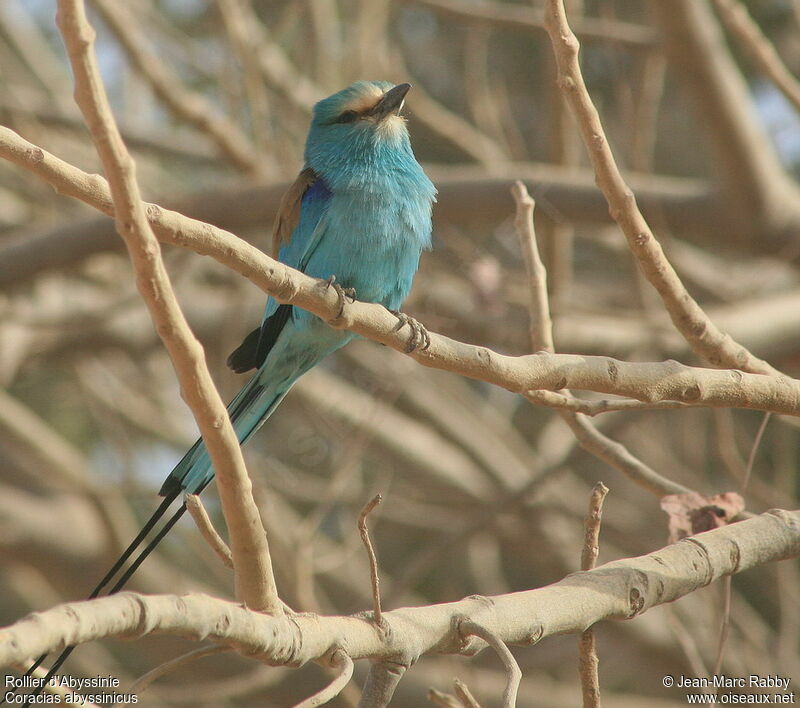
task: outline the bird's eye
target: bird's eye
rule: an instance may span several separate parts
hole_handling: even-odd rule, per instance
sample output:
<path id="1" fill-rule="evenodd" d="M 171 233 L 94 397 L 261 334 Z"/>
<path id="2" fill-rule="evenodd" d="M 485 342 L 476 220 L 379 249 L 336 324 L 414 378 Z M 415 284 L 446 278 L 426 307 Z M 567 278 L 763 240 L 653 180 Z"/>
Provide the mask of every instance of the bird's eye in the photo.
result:
<path id="1" fill-rule="evenodd" d="M 341 123 L 345 123 L 352 122 L 356 120 L 358 116 L 357 112 L 353 110 L 345 110 L 336 120 L 336 122 Z"/>

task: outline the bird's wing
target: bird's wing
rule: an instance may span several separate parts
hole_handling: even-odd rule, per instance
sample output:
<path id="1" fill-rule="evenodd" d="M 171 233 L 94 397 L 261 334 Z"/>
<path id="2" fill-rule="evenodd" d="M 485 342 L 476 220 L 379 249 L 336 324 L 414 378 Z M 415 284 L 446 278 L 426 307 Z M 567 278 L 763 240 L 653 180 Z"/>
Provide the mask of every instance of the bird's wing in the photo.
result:
<path id="1" fill-rule="evenodd" d="M 317 175 L 312 168 L 308 167 L 302 170 L 296 179 L 282 197 L 273 225 L 272 258 L 278 258 L 283 245 L 289 243 L 299 222 L 303 198 L 307 191 L 317 179 Z"/>
<path id="2" fill-rule="evenodd" d="M 304 168 L 283 196 L 274 224 L 272 245 L 273 251 L 272 255 L 285 264 L 303 272 L 325 229 L 325 215 L 332 193 L 324 181 L 310 168 Z M 228 366 L 237 373 L 242 373 L 261 366 L 291 315 L 292 306 L 279 303 L 270 297 L 267 302 L 264 318 L 260 326 L 248 334 L 242 343 L 227 359 Z"/>

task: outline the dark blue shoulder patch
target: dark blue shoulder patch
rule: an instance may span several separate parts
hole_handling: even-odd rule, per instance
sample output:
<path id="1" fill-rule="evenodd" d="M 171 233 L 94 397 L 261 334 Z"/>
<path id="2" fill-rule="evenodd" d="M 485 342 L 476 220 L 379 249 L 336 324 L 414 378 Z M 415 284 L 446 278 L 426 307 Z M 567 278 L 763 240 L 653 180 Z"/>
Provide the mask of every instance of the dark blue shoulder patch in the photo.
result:
<path id="1" fill-rule="evenodd" d="M 328 200 L 332 195 L 332 191 L 331 191 L 323 178 L 318 177 L 310 187 L 306 191 L 302 200 L 303 202 L 319 200 Z"/>

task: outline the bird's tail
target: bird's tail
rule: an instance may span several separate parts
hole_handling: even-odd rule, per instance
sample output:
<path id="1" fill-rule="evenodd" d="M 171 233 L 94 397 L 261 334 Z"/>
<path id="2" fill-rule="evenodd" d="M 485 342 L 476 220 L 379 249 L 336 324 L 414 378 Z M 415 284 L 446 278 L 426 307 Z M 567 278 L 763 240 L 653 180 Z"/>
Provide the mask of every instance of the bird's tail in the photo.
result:
<path id="1" fill-rule="evenodd" d="M 90 600 L 100 596 L 130 558 L 139 548 L 152 530 L 164 516 L 180 492 L 176 491 L 164 498 L 159 506 L 145 524 L 139 533 L 129 545 L 102 579 L 86 598 Z M 120 590 L 149 554 L 174 525 L 187 509 L 183 503 L 178 509 L 166 522 L 150 542 L 123 574 L 112 586 L 106 594 L 110 595 Z M 71 653 L 74 647 L 66 647 L 49 669 L 39 688 L 33 692 L 24 706 L 29 705 L 30 700 L 37 696 Z M 43 654 L 29 667 L 24 676 L 29 678 L 47 658 L 47 654 Z M 6 702 L 5 695 L 0 701 L 0 705 Z"/>
<path id="2" fill-rule="evenodd" d="M 278 387 L 264 383 L 258 372 L 240 391 L 228 406 L 229 415 L 240 444 L 245 444 L 250 438 L 272 414 L 288 391 L 296 377 L 286 384 Z M 168 476 L 158 493 L 166 498 L 182 491 L 195 495 L 213 479 L 214 472 L 208 452 L 202 439 L 198 439 Z"/>
<path id="3" fill-rule="evenodd" d="M 164 499 L 142 529 L 86 599 L 93 599 L 104 594 L 110 595 L 120 591 L 140 566 L 187 510 L 183 502 L 167 519 L 148 543 L 142 547 L 147 537 L 165 516 L 170 507 L 182 492 L 198 494 L 213 480 L 214 473 L 209 455 L 201 438 L 188 451 L 166 479 L 159 493 Z M 272 413 L 286 394 L 296 378 L 279 387 L 270 386 L 262 383 L 257 373 L 243 388 L 228 406 L 228 411 L 239 441 L 243 445 Z M 69 645 L 58 656 L 42 682 L 29 697 L 23 708 L 38 695 L 75 648 Z M 46 654 L 39 657 L 27 671 L 25 677 L 30 676 L 46 660 Z M 140 551 L 117 580 L 113 581 L 136 552 Z M 0 697 L 0 705 L 6 702 L 6 697 Z"/>

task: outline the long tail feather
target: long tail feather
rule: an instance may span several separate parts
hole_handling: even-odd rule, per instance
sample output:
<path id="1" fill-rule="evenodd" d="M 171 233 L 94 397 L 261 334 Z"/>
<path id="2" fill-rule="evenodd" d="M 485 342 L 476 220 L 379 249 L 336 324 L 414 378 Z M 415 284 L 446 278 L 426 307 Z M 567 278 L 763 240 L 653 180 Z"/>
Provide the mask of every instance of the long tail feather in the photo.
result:
<path id="1" fill-rule="evenodd" d="M 214 474 L 209 455 L 201 438 L 191 447 L 166 479 L 159 493 L 165 498 L 136 537 L 88 597 L 92 599 L 98 597 L 139 548 L 175 499 L 183 492 L 199 494 L 213 478 Z M 309 358 L 281 387 L 275 388 L 264 384 L 258 374 L 247 383 L 227 407 L 240 443 L 244 444 L 274 411 L 298 376 L 316 362 Z M 167 521 L 106 594 L 114 594 L 120 590 L 186 511 L 184 503 Z M 41 686 L 31 694 L 24 706 L 28 706 L 33 698 L 38 695 L 75 648 L 71 646 L 63 650 L 49 670 Z M 45 660 L 48 655 L 41 655 L 29 669 L 25 676 L 30 676 Z M 4 699 L 0 698 L 0 704 L 5 703 Z"/>
<path id="2" fill-rule="evenodd" d="M 141 545 L 146 537 L 163 516 L 179 494 L 181 490 L 176 490 L 165 497 L 137 535 L 98 584 L 86 598 L 90 600 L 100 596 L 102 592 L 128 560 L 137 550 Z M 166 523 L 155 537 L 142 551 L 136 558 L 132 564 L 107 594 L 113 594 L 119 591 L 148 556 L 174 525 L 186 510 L 185 503 L 178 510 Z M 49 670 L 41 686 L 32 693 L 24 706 L 28 706 L 31 700 L 41 692 L 46 684 L 69 656 L 74 647 L 68 647 L 63 650 Z M 46 659 L 48 655 L 43 654 L 29 667 L 24 676 L 29 677 Z M 5 695 L 0 700 L 0 706 L 6 702 Z"/>

